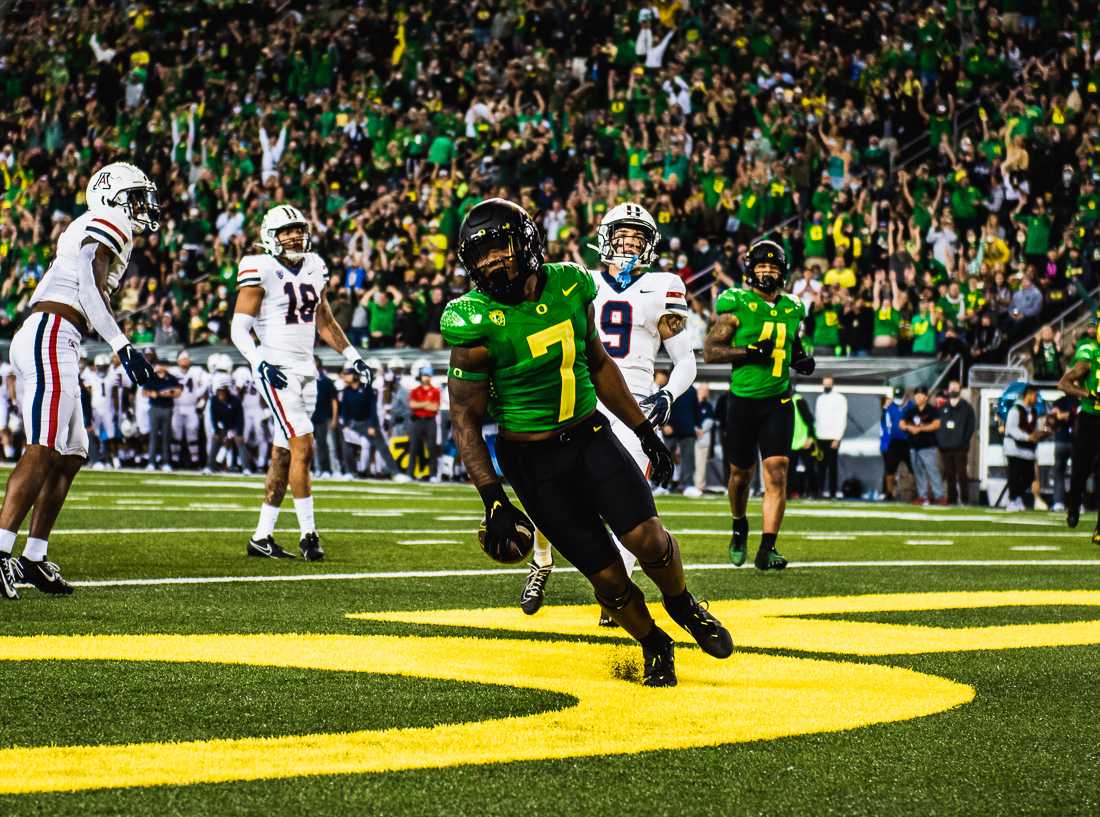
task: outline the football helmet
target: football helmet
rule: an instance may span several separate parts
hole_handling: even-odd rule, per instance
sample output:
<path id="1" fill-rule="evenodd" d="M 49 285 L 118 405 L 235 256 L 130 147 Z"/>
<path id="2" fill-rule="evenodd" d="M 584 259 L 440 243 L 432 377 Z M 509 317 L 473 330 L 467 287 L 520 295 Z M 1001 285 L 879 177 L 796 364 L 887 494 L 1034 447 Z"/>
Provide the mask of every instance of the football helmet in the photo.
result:
<path id="1" fill-rule="evenodd" d="M 94 365 L 97 370 L 104 371 L 110 367 L 111 363 L 111 356 L 105 353 L 100 353 L 95 356 L 94 361 Z"/>
<path id="2" fill-rule="evenodd" d="M 290 205 L 278 205 L 268 210 L 262 221 L 260 231 L 260 242 L 265 251 L 272 256 L 282 256 L 293 262 L 299 261 L 311 250 L 312 242 L 309 221 L 301 211 Z M 280 241 L 278 233 L 292 226 L 302 226 L 305 230 L 305 235 L 297 247 L 288 246 Z"/>
<path id="3" fill-rule="evenodd" d="M 160 207 L 158 202 L 156 185 L 135 165 L 125 162 L 116 162 L 104 166 L 92 174 L 85 190 L 87 206 L 92 211 L 120 209 L 124 212 L 134 233 L 141 233 L 147 229 L 155 233 L 159 228 Z"/>
<path id="4" fill-rule="evenodd" d="M 776 242 L 769 240 L 762 240 L 753 244 L 749 249 L 747 256 L 747 269 L 745 280 L 749 286 L 767 294 L 774 293 L 781 288 L 788 274 L 788 262 L 785 250 Z M 778 275 L 762 277 L 757 276 L 756 269 L 761 264 L 769 264 L 778 268 Z"/>
<path id="5" fill-rule="evenodd" d="M 544 259 L 542 238 L 536 225 L 526 211 L 518 205 L 500 198 L 491 198 L 476 205 L 468 212 L 460 227 L 457 256 L 477 289 L 497 301 L 507 304 L 517 304 L 524 300 L 524 288 L 531 275 L 541 275 Z M 507 254 L 498 254 L 499 250 L 506 250 Z"/>
<path id="6" fill-rule="evenodd" d="M 641 204 L 631 203 L 624 203 L 611 208 L 604 216 L 597 230 L 597 247 L 602 263 L 609 266 L 614 265 L 627 275 L 635 275 L 644 271 L 657 259 L 656 248 L 659 238 L 656 222 L 648 211 Z M 629 227 L 641 231 L 644 235 L 642 248 L 635 254 L 615 250 L 615 231 L 623 227 Z"/>

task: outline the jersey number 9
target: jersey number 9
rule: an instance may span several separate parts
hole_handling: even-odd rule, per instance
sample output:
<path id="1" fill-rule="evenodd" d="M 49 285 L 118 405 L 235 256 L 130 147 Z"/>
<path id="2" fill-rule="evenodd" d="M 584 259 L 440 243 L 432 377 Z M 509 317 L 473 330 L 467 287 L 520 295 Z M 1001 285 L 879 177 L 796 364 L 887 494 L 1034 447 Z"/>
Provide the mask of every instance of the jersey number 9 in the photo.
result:
<path id="1" fill-rule="evenodd" d="M 629 354 L 632 328 L 632 307 L 630 303 L 623 301 L 608 301 L 603 306 L 600 316 L 600 327 L 604 339 L 603 343 L 609 356 L 616 359 L 623 359 Z"/>
<path id="2" fill-rule="evenodd" d="M 303 283 L 298 286 L 296 295 L 294 282 L 287 282 L 283 288 L 288 298 L 288 308 L 286 320 L 287 325 L 313 322 L 317 305 L 319 301 L 319 297 L 311 284 Z"/>

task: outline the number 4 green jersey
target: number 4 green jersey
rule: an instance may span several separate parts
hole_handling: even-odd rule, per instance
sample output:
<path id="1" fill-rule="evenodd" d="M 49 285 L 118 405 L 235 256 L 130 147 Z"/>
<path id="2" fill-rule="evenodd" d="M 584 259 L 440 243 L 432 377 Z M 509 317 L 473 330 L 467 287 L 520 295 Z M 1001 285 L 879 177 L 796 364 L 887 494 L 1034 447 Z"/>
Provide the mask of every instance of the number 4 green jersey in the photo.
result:
<path id="1" fill-rule="evenodd" d="M 731 374 L 731 395 L 750 398 L 766 398 L 784 394 L 789 390 L 789 367 L 793 344 L 805 315 L 805 308 L 802 301 L 787 294 L 781 294 L 774 305 L 750 289 L 728 289 L 720 295 L 715 304 L 716 314 L 731 313 L 738 319 L 738 326 L 731 340 L 731 346 L 744 347 L 761 340 L 773 339 L 775 343 L 772 366 L 746 365 L 733 368 Z"/>
<path id="2" fill-rule="evenodd" d="M 546 283 L 539 299 L 514 305 L 501 304 L 481 292 L 471 291 L 447 304 L 440 322 L 442 337 L 450 346 L 487 347 L 493 363 L 489 375 L 452 368 L 449 376 L 466 380 L 491 380 L 490 414 L 503 429 L 518 432 L 540 432 L 566 427 L 590 414 L 596 408 L 596 396 L 587 365 L 586 340 L 589 329 L 587 309 L 598 291 L 592 274 L 574 263 L 545 264 Z"/>

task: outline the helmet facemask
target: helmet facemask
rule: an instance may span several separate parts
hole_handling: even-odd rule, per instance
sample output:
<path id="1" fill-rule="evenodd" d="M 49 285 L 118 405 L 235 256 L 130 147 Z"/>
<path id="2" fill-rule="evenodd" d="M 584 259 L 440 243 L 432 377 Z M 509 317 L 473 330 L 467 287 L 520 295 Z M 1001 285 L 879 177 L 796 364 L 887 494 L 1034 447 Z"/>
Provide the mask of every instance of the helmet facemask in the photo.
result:
<path id="1" fill-rule="evenodd" d="M 281 255 L 293 262 L 299 262 L 311 249 L 312 243 L 308 225 L 301 223 L 291 223 L 274 230 L 274 241 L 281 249 Z M 297 231 L 296 236 L 293 231 Z"/>
<path id="2" fill-rule="evenodd" d="M 601 261 L 609 267 L 613 266 L 619 269 L 619 278 L 621 283 L 629 283 L 630 278 L 646 270 L 655 258 L 657 237 L 652 228 L 643 221 L 623 219 L 607 225 L 601 225 L 598 231 L 598 238 Z"/>
<path id="3" fill-rule="evenodd" d="M 513 236 L 508 224 L 486 230 L 468 240 L 462 248 L 463 261 L 477 288 L 497 301 L 509 304 L 518 304 L 526 298 L 525 287 L 529 275 L 522 272 L 517 237 Z"/>
<path id="4" fill-rule="evenodd" d="M 140 233 L 145 231 L 156 232 L 159 228 L 160 209 L 156 189 L 151 187 L 133 187 L 121 191 L 108 202 L 111 206 L 121 207 L 127 215 L 134 231 Z"/>

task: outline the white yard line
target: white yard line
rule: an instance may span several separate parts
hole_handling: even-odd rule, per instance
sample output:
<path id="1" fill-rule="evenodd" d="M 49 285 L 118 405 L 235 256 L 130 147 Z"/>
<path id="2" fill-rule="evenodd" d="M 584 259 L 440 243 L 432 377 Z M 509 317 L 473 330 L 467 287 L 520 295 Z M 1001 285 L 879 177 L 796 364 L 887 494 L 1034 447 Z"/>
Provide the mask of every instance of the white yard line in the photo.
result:
<path id="1" fill-rule="evenodd" d="M 207 584 L 390 579 L 467 577 L 527 574 L 528 567 L 473 569 L 374 572 L 251 576 L 190 577 L 80 581 L 71 582 L 76 586 L 89 587 L 113 587 Z M 787 569 L 822 568 L 911 567 L 915 568 L 936 567 L 1007 567 L 1100 566 L 1100 559 L 1046 560 L 911 560 L 791 562 Z M 754 567 L 748 564 L 738 568 L 728 563 L 701 563 L 685 565 L 686 570 L 750 570 Z M 578 572 L 572 567 L 555 567 L 555 573 Z"/>
<path id="2" fill-rule="evenodd" d="M 955 541 L 948 539 L 905 539 L 905 545 L 934 545 L 938 546 L 949 545 L 953 545 Z"/>

